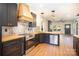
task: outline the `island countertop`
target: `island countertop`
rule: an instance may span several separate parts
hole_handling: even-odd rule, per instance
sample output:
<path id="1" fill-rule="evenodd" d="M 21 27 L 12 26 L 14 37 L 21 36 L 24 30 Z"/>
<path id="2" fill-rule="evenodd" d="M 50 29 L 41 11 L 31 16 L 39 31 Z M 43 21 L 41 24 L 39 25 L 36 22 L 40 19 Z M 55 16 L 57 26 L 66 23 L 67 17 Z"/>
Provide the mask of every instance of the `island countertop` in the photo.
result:
<path id="1" fill-rule="evenodd" d="M 2 36 L 2 42 L 4 42 L 12 40 L 16 40 L 16 39 L 24 37 L 24 35 L 20 35 L 14 34 L 12 35 L 6 35 Z"/>
<path id="2" fill-rule="evenodd" d="M 16 39 L 24 37 L 24 35 L 12 34 L 14 35 L 6 35 L 2 36 L 2 42 L 4 42 L 12 40 L 16 40 Z M 65 34 L 62 32 L 32 32 L 29 34 L 34 34 L 32 35 L 39 34 L 52 34 L 50 35 L 55 34 Z"/>
<path id="3" fill-rule="evenodd" d="M 74 37 L 79 38 L 79 35 L 73 35 Z"/>
<path id="4" fill-rule="evenodd" d="M 32 32 L 29 34 L 65 34 L 62 32 L 57 31 L 55 32 Z"/>

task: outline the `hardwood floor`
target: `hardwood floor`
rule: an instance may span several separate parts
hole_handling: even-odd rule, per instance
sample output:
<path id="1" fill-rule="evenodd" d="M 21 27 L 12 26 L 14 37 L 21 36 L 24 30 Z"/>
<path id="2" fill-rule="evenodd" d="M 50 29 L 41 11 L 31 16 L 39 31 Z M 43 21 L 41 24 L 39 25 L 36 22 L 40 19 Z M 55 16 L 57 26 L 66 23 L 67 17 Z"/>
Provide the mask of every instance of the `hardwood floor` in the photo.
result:
<path id="1" fill-rule="evenodd" d="M 56 46 L 44 43 L 38 44 L 34 49 L 33 47 L 32 51 L 31 51 L 25 55 L 30 56 L 76 56 L 76 53 L 72 47 L 73 46 L 67 45 L 69 44 L 62 43 L 63 42 L 65 41 L 66 42 L 66 38 L 68 39 L 69 38 L 71 39 L 68 40 L 73 40 L 70 38 L 70 37 L 64 37 L 64 40 L 61 39 L 61 40 L 61 44 L 59 45 L 61 46 Z M 68 43 L 69 43 L 69 42 L 68 41 Z"/>

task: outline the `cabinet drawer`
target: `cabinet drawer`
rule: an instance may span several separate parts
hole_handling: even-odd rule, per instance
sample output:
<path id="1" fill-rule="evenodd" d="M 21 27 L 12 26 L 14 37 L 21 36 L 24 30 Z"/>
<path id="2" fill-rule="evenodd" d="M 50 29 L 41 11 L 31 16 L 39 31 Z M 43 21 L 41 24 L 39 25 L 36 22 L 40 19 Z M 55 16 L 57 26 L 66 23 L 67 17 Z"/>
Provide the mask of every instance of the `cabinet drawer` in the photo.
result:
<path id="1" fill-rule="evenodd" d="M 1 46 L 0 48 L 0 57 L 1 55 Z"/>
<path id="2" fill-rule="evenodd" d="M 20 40 L 23 38 L 14 40 L 11 41 L 3 42 L 3 47 L 12 45 L 18 43 L 22 42 L 24 40 Z"/>
<path id="3" fill-rule="evenodd" d="M 20 44 L 14 44 L 12 45 L 11 45 L 3 47 L 3 55 L 10 55 L 17 52 L 14 51 L 20 52 L 21 47 Z"/>
<path id="4" fill-rule="evenodd" d="M 20 38 L 18 39 L 6 42 L 3 43 L 3 44 L 2 51 L 3 49 L 2 55 L 5 56 L 20 56 L 24 54 L 25 53 L 24 48 L 24 38 Z"/>

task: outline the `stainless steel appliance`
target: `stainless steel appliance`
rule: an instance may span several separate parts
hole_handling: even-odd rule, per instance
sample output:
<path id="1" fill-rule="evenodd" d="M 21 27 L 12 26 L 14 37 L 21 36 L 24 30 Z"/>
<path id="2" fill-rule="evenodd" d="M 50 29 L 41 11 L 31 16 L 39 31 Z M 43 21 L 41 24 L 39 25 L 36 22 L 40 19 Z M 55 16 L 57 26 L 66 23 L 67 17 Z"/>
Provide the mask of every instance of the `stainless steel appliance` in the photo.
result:
<path id="1" fill-rule="evenodd" d="M 58 41 L 59 40 L 58 35 L 50 35 L 50 44 L 58 45 L 59 44 Z"/>

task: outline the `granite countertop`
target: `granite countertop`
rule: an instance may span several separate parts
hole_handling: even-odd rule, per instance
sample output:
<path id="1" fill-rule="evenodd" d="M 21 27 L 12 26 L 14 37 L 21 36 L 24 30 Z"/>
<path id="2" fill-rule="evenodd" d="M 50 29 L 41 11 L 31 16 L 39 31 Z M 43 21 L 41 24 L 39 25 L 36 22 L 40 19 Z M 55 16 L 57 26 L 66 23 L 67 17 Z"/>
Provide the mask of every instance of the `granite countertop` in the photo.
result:
<path id="1" fill-rule="evenodd" d="M 75 37 L 79 38 L 79 35 L 72 35 Z"/>
<path id="2" fill-rule="evenodd" d="M 2 36 L 2 42 L 7 42 L 5 41 L 13 40 L 24 37 L 24 35 L 20 35 L 15 34 L 11 35 L 6 35 Z"/>

